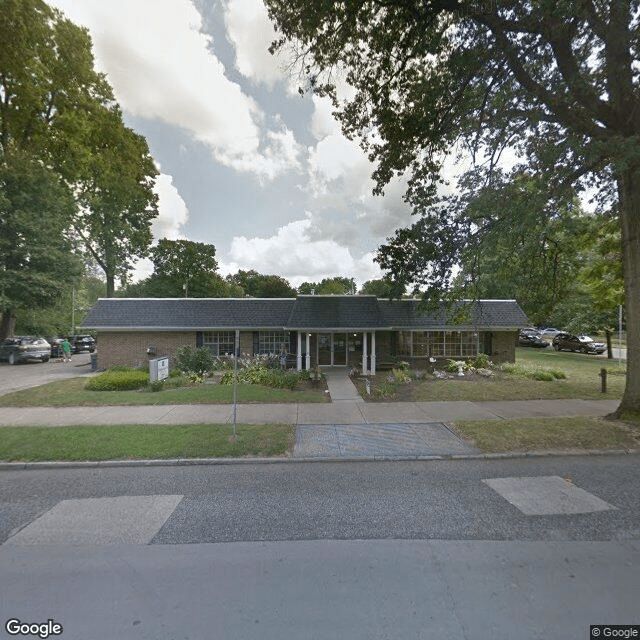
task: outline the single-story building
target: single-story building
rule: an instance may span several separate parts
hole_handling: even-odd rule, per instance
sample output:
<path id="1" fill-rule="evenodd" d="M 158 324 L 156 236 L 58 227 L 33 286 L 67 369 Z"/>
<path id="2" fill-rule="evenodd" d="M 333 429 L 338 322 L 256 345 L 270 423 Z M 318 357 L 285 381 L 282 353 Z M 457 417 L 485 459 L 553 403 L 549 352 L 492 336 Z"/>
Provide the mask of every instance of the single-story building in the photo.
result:
<path id="1" fill-rule="evenodd" d="M 453 311 L 442 306 L 438 313 L 423 313 L 416 299 L 389 300 L 363 295 L 301 295 L 296 298 L 277 299 L 259 298 L 100 299 L 84 319 L 83 328 L 98 333 L 98 366 L 103 369 L 117 364 L 142 365 L 151 357 L 175 354 L 177 348 L 183 345 L 208 347 L 216 357 L 233 353 L 237 339 L 241 354 L 289 354 L 291 364 L 299 370 L 323 366 L 344 366 L 357 367 L 367 374 L 401 360 L 419 366 L 434 358 L 438 360 L 470 358 L 484 352 L 495 362 L 514 361 L 518 329 L 529 325 L 526 316 L 514 300 L 481 300 L 458 304 Z"/>

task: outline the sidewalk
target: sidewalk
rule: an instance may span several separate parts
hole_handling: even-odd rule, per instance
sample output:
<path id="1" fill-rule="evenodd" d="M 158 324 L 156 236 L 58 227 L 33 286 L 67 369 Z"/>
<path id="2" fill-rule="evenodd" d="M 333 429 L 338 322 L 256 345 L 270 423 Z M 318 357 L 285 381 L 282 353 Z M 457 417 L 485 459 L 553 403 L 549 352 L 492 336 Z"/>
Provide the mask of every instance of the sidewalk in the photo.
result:
<path id="1" fill-rule="evenodd" d="M 603 416 L 614 411 L 620 402 L 616 400 L 573 400 L 575 399 L 471 402 L 467 401 L 437 402 L 368 403 L 360 401 L 343 400 L 331 403 L 279 404 L 238 404 L 236 422 L 244 424 L 284 423 L 297 425 L 418 424 L 436 422 L 447 423 L 458 420 L 505 419 L 535 417 Z M 233 419 L 233 404 L 213 405 L 181 405 L 70 407 L 0 407 L 0 426 L 47 426 L 82 425 L 231 423 Z"/>

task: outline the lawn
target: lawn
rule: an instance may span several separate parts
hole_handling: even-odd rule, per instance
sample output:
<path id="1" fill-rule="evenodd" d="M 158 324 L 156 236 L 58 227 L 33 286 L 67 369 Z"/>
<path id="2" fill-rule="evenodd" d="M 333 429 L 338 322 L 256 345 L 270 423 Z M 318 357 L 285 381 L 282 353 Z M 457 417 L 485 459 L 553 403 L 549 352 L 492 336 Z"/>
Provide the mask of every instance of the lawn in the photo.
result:
<path id="1" fill-rule="evenodd" d="M 365 399 L 373 401 L 476 401 L 572 398 L 595 399 L 620 399 L 625 388 L 625 362 L 620 366 L 617 361 L 583 354 L 519 348 L 516 352 L 516 364 L 524 370 L 531 372 L 537 370 L 552 370 L 564 373 L 567 378 L 548 381 L 532 379 L 520 374 L 497 371 L 489 378 L 473 375 L 442 380 L 429 377 L 423 381 L 394 385 L 393 394 L 376 394 L 376 387 L 384 386 L 389 372 L 380 372 L 372 384 L 373 392 L 371 396 L 367 396 L 362 381 L 358 381 L 357 385 Z M 603 367 L 607 369 L 607 392 L 602 394 L 600 372 Z"/>
<path id="2" fill-rule="evenodd" d="M 295 440 L 293 425 L 237 425 L 235 439 L 232 425 L 209 424 L 205 425 L 137 425 L 107 426 L 23 427 L 0 427 L 0 461 L 78 461 L 127 460 L 149 459 L 288 456 L 292 453 Z"/>
<path id="3" fill-rule="evenodd" d="M 86 378 L 73 378 L 11 393 L 0 397 L 0 406 L 24 407 L 33 406 L 81 406 L 126 405 L 195 404 L 233 403 L 233 389 L 231 385 L 210 384 L 173 388 L 155 392 L 145 391 L 90 391 L 85 389 Z M 310 388 L 299 390 L 277 389 L 255 385 L 237 385 L 237 400 L 241 403 L 269 403 L 326 402 L 327 398 L 322 384 L 316 389 Z"/>
<path id="4" fill-rule="evenodd" d="M 551 450 L 584 450 L 629 449 L 640 448 L 640 426 L 606 419 L 585 417 L 537 418 L 499 420 L 459 421 L 451 426 L 461 437 L 483 452 L 521 452 Z"/>

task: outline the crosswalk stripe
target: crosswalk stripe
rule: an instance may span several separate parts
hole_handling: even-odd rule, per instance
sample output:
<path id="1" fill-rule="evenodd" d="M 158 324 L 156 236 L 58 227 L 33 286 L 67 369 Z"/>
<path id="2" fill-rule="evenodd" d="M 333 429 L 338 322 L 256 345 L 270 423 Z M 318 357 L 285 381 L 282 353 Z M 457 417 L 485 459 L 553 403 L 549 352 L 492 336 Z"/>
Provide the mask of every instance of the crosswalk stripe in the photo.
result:
<path id="1" fill-rule="evenodd" d="M 88 544 L 148 544 L 173 512 L 183 498 L 181 495 L 151 495 L 149 496 L 126 496 L 63 500 L 27 526 L 8 539 L 4 544 L 25 545 L 52 544 L 67 544 L 71 545 Z"/>

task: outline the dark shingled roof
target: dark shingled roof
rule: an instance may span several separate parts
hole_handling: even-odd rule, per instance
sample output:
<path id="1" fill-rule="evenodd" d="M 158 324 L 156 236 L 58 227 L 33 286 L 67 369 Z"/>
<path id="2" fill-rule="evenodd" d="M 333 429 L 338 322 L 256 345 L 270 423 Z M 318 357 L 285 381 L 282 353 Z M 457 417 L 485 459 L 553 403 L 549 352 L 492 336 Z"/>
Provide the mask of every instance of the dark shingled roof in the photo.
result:
<path id="1" fill-rule="evenodd" d="M 400 329 L 408 328 L 430 330 L 454 329 L 459 330 L 495 329 L 514 329 L 528 325 L 528 319 L 514 300 L 480 300 L 472 302 L 461 302 L 448 309 L 442 304 L 438 312 L 426 312 L 420 309 L 420 303 L 416 300 L 402 300 L 396 301 L 378 300 L 383 315 L 385 319 L 385 326 Z"/>
<path id="2" fill-rule="evenodd" d="M 135 299 L 99 299 L 84 320 L 83 326 L 87 328 L 119 330 L 182 330 L 230 329 L 235 328 L 255 329 L 264 328 L 281 329 L 285 327 L 296 299 L 221 298 Z"/>
<path id="3" fill-rule="evenodd" d="M 443 330 L 515 329 L 529 324 L 528 319 L 514 300 L 484 300 L 456 305 L 457 319 L 443 307 L 435 314 L 422 312 L 416 300 L 384 300 L 369 296 L 300 296 L 296 299 L 248 298 L 235 299 L 219 298 L 213 299 L 191 298 L 165 299 L 100 299 L 90 311 L 82 324 L 85 328 L 106 331 L 178 330 L 253 329 L 328 330 L 420 329 Z"/>
<path id="4" fill-rule="evenodd" d="M 375 296 L 309 296 L 305 295 L 297 298 L 287 325 L 292 329 L 370 329 L 381 328 L 385 326 L 384 319 L 380 311 L 378 301 Z"/>

